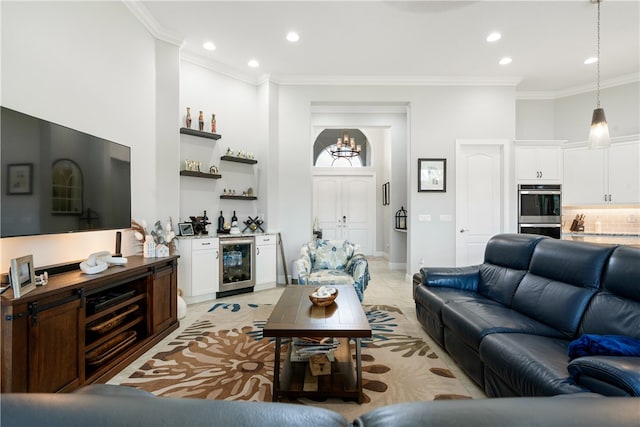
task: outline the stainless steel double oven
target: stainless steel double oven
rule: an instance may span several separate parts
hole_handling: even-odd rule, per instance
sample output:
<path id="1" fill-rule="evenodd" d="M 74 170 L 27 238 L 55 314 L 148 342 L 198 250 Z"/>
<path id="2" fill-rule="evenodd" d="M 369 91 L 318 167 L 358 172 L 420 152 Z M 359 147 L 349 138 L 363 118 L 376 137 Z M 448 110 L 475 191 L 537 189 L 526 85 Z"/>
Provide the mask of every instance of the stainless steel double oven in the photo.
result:
<path id="1" fill-rule="evenodd" d="M 561 205 L 562 201 L 561 192 L 561 185 L 548 185 L 531 184 L 529 185 L 522 184 L 518 186 L 518 232 L 526 234 L 538 234 L 560 239 L 562 228 L 561 215 Z"/>

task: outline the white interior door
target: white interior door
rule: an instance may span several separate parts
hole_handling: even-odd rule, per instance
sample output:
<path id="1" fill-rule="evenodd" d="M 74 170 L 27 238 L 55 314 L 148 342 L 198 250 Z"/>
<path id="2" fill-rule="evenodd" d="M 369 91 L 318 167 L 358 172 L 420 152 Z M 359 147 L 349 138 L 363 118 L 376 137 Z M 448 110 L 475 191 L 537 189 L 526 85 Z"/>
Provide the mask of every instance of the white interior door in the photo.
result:
<path id="1" fill-rule="evenodd" d="M 315 175 L 313 179 L 313 216 L 317 217 L 325 239 L 345 239 L 360 245 L 362 252 L 366 255 L 373 254 L 375 238 L 375 177 L 371 175 L 366 176 L 336 175 Z"/>
<path id="2" fill-rule="evenodd" d="M 490 145 L 464 144 L 459 146 L 456 161 L 456 265 L 461 266 L 478 264 L 483 262 L 486 243 L 494 235 L 503 231 L 503 159 L 504 153 L 501 145 Z"/>

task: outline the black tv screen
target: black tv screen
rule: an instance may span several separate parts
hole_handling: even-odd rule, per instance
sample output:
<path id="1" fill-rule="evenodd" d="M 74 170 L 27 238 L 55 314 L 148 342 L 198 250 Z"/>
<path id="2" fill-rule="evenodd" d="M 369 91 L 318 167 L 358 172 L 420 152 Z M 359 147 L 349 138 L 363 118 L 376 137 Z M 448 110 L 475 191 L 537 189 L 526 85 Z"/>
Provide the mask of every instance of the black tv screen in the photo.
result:
<path id="1" fill-rule="evenodd" d="M 2 180 L 0 213 L 1 217 L 0 237 L 8 237 L 129 228 L 131 223 L 131 189 L 130 148 L 120 144 L 6 108 L 2 107 L 0 123 Z"/>

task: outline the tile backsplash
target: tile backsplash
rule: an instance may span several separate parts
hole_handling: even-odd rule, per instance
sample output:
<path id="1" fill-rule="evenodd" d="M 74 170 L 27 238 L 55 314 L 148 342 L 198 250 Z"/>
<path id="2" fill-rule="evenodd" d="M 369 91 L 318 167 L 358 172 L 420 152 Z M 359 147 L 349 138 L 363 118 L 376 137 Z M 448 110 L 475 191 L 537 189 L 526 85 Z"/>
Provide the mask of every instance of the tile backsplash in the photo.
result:
<path id="1" fill-rule="evenodd" d="M 603 233 L 626 234 L 640 234 L 640 208 L 619 208 L 613 207 L 609 208 L 579 207 L 573 207 L 569 208 L 563 208 L 562 222 L 564 232 L 568 232 L 572 222 L 577 214 L 585 214 L 584 223 L 585 233 L 594 233 L 599 232 Z M 600 221 L 600 230 L 596 232 L 596 222 Z"/>

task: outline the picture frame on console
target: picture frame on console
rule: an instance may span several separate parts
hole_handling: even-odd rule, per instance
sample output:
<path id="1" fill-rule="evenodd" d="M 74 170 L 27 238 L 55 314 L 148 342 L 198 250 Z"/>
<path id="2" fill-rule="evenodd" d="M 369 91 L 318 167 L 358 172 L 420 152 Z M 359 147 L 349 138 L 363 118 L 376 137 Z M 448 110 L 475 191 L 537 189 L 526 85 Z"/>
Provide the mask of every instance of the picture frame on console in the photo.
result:
<path id="1" fill-rule="evenodd" d="M 33 193 L 33 163 L 24 163 L 22 164 L 11 164 L 7 165 L 7 195 L 29 195 Z"/>
<path id="2" fill-rule="evenodd" d="M 36 283 L 35 272 L 32 255 L 27 255 L 17 258 L 11 259 L 10 264 L 10 271 L 9 276 L 13 292 L 14 298 L 19 298 L 36 288 Z"/>
<path id="3" fill-rule="evenodd" d="M 191 223 L 179 223 L 178 226 L 180 234 L 180 236 L 194 236 L 194 231 L 193 224 Z"/>
<path id="4" fill-rule="evenodd" d="M 446 192 L 446 159 L 440 159 L 420 158 L 418 161 L 418 192 Z"/>

